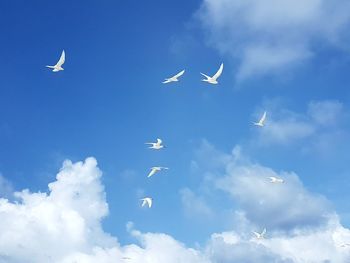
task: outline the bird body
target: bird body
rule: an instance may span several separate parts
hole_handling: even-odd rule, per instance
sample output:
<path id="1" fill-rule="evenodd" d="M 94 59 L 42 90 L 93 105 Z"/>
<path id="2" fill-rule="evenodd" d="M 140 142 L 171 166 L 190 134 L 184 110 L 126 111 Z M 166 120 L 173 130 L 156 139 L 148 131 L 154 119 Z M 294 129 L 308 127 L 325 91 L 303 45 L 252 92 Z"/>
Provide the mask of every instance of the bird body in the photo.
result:
<path id="1" fill-rule="evenodd" d="M 152 198 L 148 197 L 144 198 L 141 199 L 142 203 L 141 206 L 143 207 L 147 204 L 150 209 L 152 206 Z"/>
<path id="2" fill-rule="evenodd" d="M 219 69 L 215 74 L 215 75 L 211 77 L 203 73 L 199 73 L 205 77 L 205 79 L 202 79 L 202 81 L 207 82 L 211 84 L 218 84 L 218 83 L 217 79 L 221 76 L 223 69 L 223 64 L 222 62 Z"/>
<path id="3" fill-rule="evenodd" d="M 45 66 L 48 68 L 54 69 L 51 71 L 55 72 L 62 71 L 64 70 L 62 67 L 63 63 L 64 65 L 65 59 L 65 51 L 63 50 L 60 58 L 56 65 L 52 66 Z"/>
<path id="4" fill-rule="evenodd" d="M 260 122 L 254 122 L 252 123 L 256 126 L 263 127 L 265 124 L 267 114 L 266 111 L 263 113 L 263 115 L 259 121 Z"/>
<path id="5" fill-rule="evenodd" d="M 271 183 L 284 183 L 284 180 L 283 179 L 271 176 L 272 177 L 267 177 L 269 178 Z"/>
<path id="6" fill-rule="evenodd" d="M 175 76 L 168 78 L 164 79 L 166 80 L 161 83 L 166 84 L 172 82 L 178 82 L 179 80 L 178 78 L 184 74 L 185 72 L 185 70 L 182 70 L 182 71 L 175 75 Z"/>
<path id="7" fill-rule="evenodd" d="M 144 143 L 152 146 L 149 147 L 149 149 L 161 150 L 160 149 L 164 148 L 164 145 L 162 145 L 162 140 L 158 138 L 156 143 L 150 142 Z"/>

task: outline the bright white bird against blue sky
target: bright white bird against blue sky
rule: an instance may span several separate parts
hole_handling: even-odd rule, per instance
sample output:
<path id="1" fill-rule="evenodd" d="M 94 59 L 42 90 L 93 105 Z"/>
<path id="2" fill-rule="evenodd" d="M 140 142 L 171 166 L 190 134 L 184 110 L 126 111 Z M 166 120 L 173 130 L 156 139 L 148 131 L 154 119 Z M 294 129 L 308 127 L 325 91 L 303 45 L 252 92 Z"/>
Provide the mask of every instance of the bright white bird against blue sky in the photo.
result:
<path id="1" fill-rule="evenodd" d="M 152 167 L 150 172 L 147 177 L 150 177 L 159 172 L 162 170 L 166 170 L 170 169 L 166 167 L 154 166 L 156 167 Z"/>
<path id="2" fill-rule="evenodd" d="M 221 75 L 223 71 L 223 65 L 224 67 L 223 62 L 220 66 L 220 67 L 216 73 L 211 77 L 203 73 L 199 73 L 205 77 L 206 78 L 201 80 L 203 81 L 211 84 L 218 84 L 218 79 Z"/>
<path id="3" fill-rule="evenodd" d="M 165 147 L 164 146 L 162 143 L 162 140 L 158 138 L 156 142 L 148 142 L 144 144 L 150 145 L 149 147 L 150 149 L 159 150 Z"/>
<path id="4" fill-rule="evenodd" d="M 57 65 L 51 66 L 45 66 L 48 68 L 54 69 L 51 71 L 56 72 L 64 70 L 62 67 L 62 66 L 65 62 L 65 51 L 63 50 L 59 59 L 59 61 L 55 64 Z"/>
<path id="5" fill-rule="evenodd" d="M 141 199 L 142 203 L 141 205 L 143 208 L 146 204 L 150 209 L 152 206 L 152 202 L 153 202 L 152 198 L 148 197 L 143 198 Z"/>
<path id="6" fill-rule="evenodd" d="M 267 113 L 266 111 L 265 111 L 262 116 L 258 122 L 254 122 L 252 123 L 256 126 L 263 127 L 265 124 Z"/>
<path id="7" fill-rule="evenodd" d="M 179 77 L 183 75 L 185 72 L 185 70 L 182 70 L 182 71 L 172 77 L 168 78 L 166 78 L 164 82 L 161 82 L 164 84 L 172 82 L 176 82 L 179 81 Z"/>

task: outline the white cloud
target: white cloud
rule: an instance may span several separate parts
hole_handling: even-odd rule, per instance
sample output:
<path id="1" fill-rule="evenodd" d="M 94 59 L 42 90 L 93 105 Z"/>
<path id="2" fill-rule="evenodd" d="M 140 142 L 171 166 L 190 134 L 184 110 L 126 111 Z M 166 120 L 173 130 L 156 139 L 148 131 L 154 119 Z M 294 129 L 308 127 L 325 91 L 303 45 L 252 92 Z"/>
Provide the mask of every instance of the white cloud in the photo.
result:
<path id="1" fill-rule="evenodd" d="M 276 73 L 302 62 L 311 57 L 316 53 L 315 43 L 320 43 L 337 47 L 343 46 L 343 38 L 350 21 L 350 6 L 348 1 L 344 0 L 329 1 L 323 0 L 311 0 L 307 1 L 297 0 L 268 0 L 264 1 L 254 0 L 204 0 L 197 16 L 201 22 L 206 33 L 209 43 L 224 54 L 228 54 L 239 61 L 239 67 L 237 75 L 238 80 L 242 80 L 252 76 Z"/>
<path id="2" fill-rule="evenodd" d="M 235 155 L 233 159 L 226 164 L 226 175 L 214 179 L 214 183 L 217 188 L 226 192 L 231 196 L 233 200 L 239 204 L 239 208 L 251 223 L 261 228 L 266 227 L 270 229 L 280 229 L 285 231 L 299 227 L 316 226 L 327 221 L 331 214 L 328 201 L 323 197 L 309 192 L 305 188 L 296 174 L 291 172 L 277 172 L 267 167 L 251 162 L 245 157 L 241 157 L 241 153 L 235 151 Z M 276 177 L 284 179 L 285 183 L 276 185 L 269 182 L 269 177 Z"/>
<path id="3" fill-rule="evenodd" d="M 285 144 L 285 145 L 294 143 L 299 140 L 309 138 L 312 136 L 317 140 L 317 138 L 326 136 L 328 134 L 339 133 L 339 123 L 346 115 L 346 110 L 341 102 L 334 100 L 324 100 L 322 101 L 312 101 L 308 104 L 307 111 L 303 113 L 290 111 L 290 110 L 278 108 L 274 105 L 268 106 L 268 112 L 266 126 L 261 129 L 258 129 L 259 134 L 258 138 L 258 142 L 263 145 L 280 144 Z"/>
<path id="4" fill-rule="evenodd" d="M 18 202 L 12 203 L 5 199 L 0 199 L 0 216 L 1 220 L 0 229 L 0 255 L 10 256 L 9 262 L 48 262 L 49 255 L 57 260 L 74 251 L 87 251 L 96 244 L 114 245 L 117 240 L 102 232 L 100 220 L 107 215 L 108 206 L 105 200 L 103 188 L 99 181 L 101 174 L 100 170 L 96 167 L 96 160 L 89 157 L 84 163 L 80 162 L 73 164 L 69 161 L 66 161 L 57 176 L 57 180 L 49 185 L 50 194 L 42 193 L 31 193 L 27 190 L 15 193 Z"/>
<path id="5" fill-rule="evenodd" d="M 220 175 L 216 174 L 206 183 L 226 193 L 231 197 L 232 207 L 237 207 L 235 211 L 236 217 L 234 231 L 213 234 L 206 248 L 206 252 L 211 261 L 223 263 L 235 261 L 242 262 L 278 262 L 311 263 L 329 262 L 344 263 L 350 261 L 350 250 L 339 246 L 350 241 L 350 230 L 345 228 L 340 224 L 338 216 L 327 199 L 320 195 L 309 191 L 305 188 L 296 174 L 292 172 L 277 172 L 272 169 L 250 161 L 248 157 L 244 155 L 239 147 L 235 147 L 230 156 L 222 154 L 225 158 L 225 173 Z M 251 230 L 260 231 L 265 227 L 267 228 L 266 240 L 260 241 L 254 240 Z M 284 184 L 271 184 L 268 179 L 269 175 L 285 179 Z M 221 158 L 219 152 L 212 146 L 213 150 L 217 155 L 214 161 Z M 212 156 L 207 152 L 205 156 Z M 206 151 L 211 147 L 205 147 Z M 206 162 L 212 162 L 208 158 Z"/>
<path id="6" fill-rule="evenodd" d="M 306 122 L 290 116 L 291 117 L 284 117 L 283 119 L 277 120 L 272 119 L 268 121 L 268 125 L 261 129 L 259 138 L 261 143 L 266 145 L 267 144 L 289 144 L 295 142 L 295 140 L 303 139 L 312 135 L 315 133 L 315 126 L 311 123 Z"/>
<path id="7" fill-rule="evenodd" d="M 54 182 L 49 184 L 49 193 L 32 193 L 27 190 L 15 193 L 16 202 L 11 202 L 5 198 L 0 199 L 0 262 L 33 262 L 37 263 L 58 262 L 68 263 L 77 262 L 81 263 L 98 262 L 107 263 L 123 262 L 122 257 L 129 257 L 134 259 L 130 262 L 147 263 L 161 263 L 166 262 L 170 263 L 185 262 L 202 263 L 207 262 L 198 251 L 188 248 L 168 235 L 148 233 L 144 234 L 136 230 L 130 229 L 140 245 L 134 245 L 120 246 L 116 239 L 102 230 L 101 221 L 108 213 L 108 206 L 106 202 L 104 189 L 100 182 L 101 172 L 97 167 L 97 161 L 93 158 L 88 158 L 83 162 L 73 163 L 69 161 L 65 161 Z"/>
<path id="8" fill-rule="evenodd" d="M 13 191 L 13 187 L 10 181 L 9 181 L 4 177 L 0 174 L 0 197 L 7 198 L 12 198 Z"/>
<path id="9" fill-rule="evenodd" d="M 333 101 L 327 100 L 329 101 L 311 101 L 308 108 L 308 115 L 318 124 L 325 126 L 335 125 L 343 115 L 343 104 L 338 101 Z"/>
<path id="10" fill-rule="evenodd" d="M 251 240 L 250 233 L 229 231 L 221 233 L 214 233 L 203 248 L 191 248 L 164 233 L 143 233 L 135 229 L 131 222 L 127 226 L 130 235 L 135 238 L 135 244 L 120 245 L 116 239 L 102 230 L 101 221 L 108 213 L 108 206 L 105 199 L 105 193 L 100 181 L 101 173 L 94 158 L 89 158 L 82 162 L 73 163 L 66 161 L 57 176 L 56 181 L 50 184 L 48 193 L 32 193 L 26 190 L 16 193 L 17 201 L 11 202 L 4 198 L 0 199 L 0 262 L 12 263 L 31 262 L 39 263 L 50 262 L 71 263 L 75 262 L 84 263 L 99 262 L 103 263 L 122 262 L 145 263 L 211 263 L 242 262 L 292 262 L 296 263 L 325 262 L 346 263 L 350 258 L 349 252 L 337 245 L 350 241 L 350 231 L 341 226 L 335 215 L 324 223 L 307 229 L 295 228 L 288 233 L 270 229 L 266 241 L 258 242 Z M 238 189 L 232 192 L 228 187 L 221 188 L 223 180 L 228 180 L 227 184 L 237 188 L 231 180 L 244 181 L 242 176 L 246 176 L 264 188 L 264 184 L 258 177 L 273 173 L 272 169 L 249 163 L 236 147 L 232 155 L 221 154 L 212 147 L 220 155 L 215 159 L 221 163 L 226 159 L 225 168 L 228 174 L 218 179 L 217 186 L 235 197 L 238 190 L 238 198 L 243 201 L 240 209 L 248 211 L 253 204 L 246 200 L 251 193 L 253 200 L 265 199 L 271 201 L 272 196 L 282 199 L 273 202 L 272 206 L 277 208 L 283 205 L 290 205 L 293 211 L 281 211 L 275 212 L 283 218 L 274 220 L 282 227 L 281 221 L 298 225 L 301 221 L 294 218 L 293 210 L 304 219 L 312 215 L 322 215 L 323 209 L 327 211 L 327 202 L 304 189 L 295 174 L 285 174 L 286 184 L 285 188 L 272 190 L 270 194 L 261 193 L 264 189 L 259 189 L 260 193 L 253 193 L 249 185 L 244 183 L 239 186 L 246 189 L 247 195 L 243 193 L 244 189 Z M 251 224 L 256 219 L 248 213 L 242 213 L 246 224 Z M 302 196 L 306 204 L 288 197 L 290 193 Z M 262 211 L 264 217 L 271 219 L 271 209 L 266 205 L 268 212 Z M 300 211 L 300 207 L 307 207 L 312 211 Z M 132 260 L 123 260 L 123 256 Z M 326 206 L 320 209 L 320 205 Z"/>
<path id="11" fill-rule="evenodd" d="M 327 228 L 300 231 L 288 236 L 269 237 L 263 241 L 259 241 L 242 239 L 239 234 L 232 232 L 213 234 L 207 246 L 207 254 L 210 258 L 212 262 L 228 263 L 234 261 L 250 263 L 261 262 L 296 263 L 324 263 L 328 262 L 337 263 L 345 263 L 350 261 L 350 254 L 349 250 L 343 248 L 339 245 L 346 240 L 350 240 L 350 231 L 344 228 L 337 222 L 330 222 Z"/>
<path id="12" fill-rule="evenodd" d="M 260 244 L 254 243 L 247 240 L 241 238 L 237 233 L 233 232 L 225 232 L 223 233 L 217 233 L 212 235 L 210 240 L 206 248 L 206 253 L 207 255 L 213 263 L 227 263 L 236 262 L 253 263 L 260 262 L 293 263 L 290 260 L 286 261 L 281 258 L 278 254 L 274 253 L 268 248 Z"/>

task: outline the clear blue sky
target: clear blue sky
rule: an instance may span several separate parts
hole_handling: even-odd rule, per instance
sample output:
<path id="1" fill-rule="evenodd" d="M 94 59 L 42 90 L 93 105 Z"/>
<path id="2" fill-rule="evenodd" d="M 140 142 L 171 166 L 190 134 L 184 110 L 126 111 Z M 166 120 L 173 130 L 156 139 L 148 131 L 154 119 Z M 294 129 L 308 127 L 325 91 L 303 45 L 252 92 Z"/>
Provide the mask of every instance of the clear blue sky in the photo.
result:
<path id="1" fill-rule="evenodd" d="M 203 193 L 204 175 L 196 175 L 190 165 L 205 140 L 221 152 L 228 153 L 238 144 L 251 159 L 277 171 L 295 171 L 308 190 L 323 195 L 330 200 L 345 226 L 350 226 L 349 194 L 350 99 L 349 46 L 331 45 L 316 37 L 307 44 L 313 53 L 310 57 L 273 74 L 252 75 L 237 81 L 241 56 L 218 49 L 206 28 L 195 15 L 202 1 L 172 1 L 21 1 L 15 0 L 0 2 L 1 61 L 0 97 L 0 172 L 18 190 L 47 191 L 47 184 L 53 181 L 64 159 L 78 161 L 90 156 L 95 157 L 103 174 L 102 181 L 105 187 L 110 214 L 103 222 L 105 231 L 117 236 L 122 243 L 130 242 L 129 235 L 125 229 L 126 222 L 131 221 L 142 231 L 165 232 L 188 244 L 203 243 L 210 233 L 227 230 L 229 224 L 219 225 L 212 222 L 199 222 L 185 215 L 181 201 L 181 189 L 186 188 Z M 333 127 L 322 127 L 310 135 L 283 143 L 259 143 L 253 140 L 260 133 L 250 125 L 267 107 L 270 117 L 276 109 L 275 122 L 292 112 L 292 120 L 308 122 L 308 108 L 311 101 L 330 101 L 342 104 L 342 116 Z M 201 82 L 199 72 L 214 73 L 222 61 L 226 65 L 218 86 L 211 86 Z M 63 48 L 66 52 L 65 72 L 52 73 L 45 66 L 56 62 Z M 160 137 L 168 147 L 164 151 L 152 152 L 143 143 Z M 147 180 L 148 168 L 156 164 L 171 167 L 168 172 Z M 154 207 L 150 210 L 140 209 L 138 199 L 144 194 L 154 197 Z M 179 83 L 165 86 L 160 82 L 183 69 L 187 71 Z M 217 195 L 215 202 L 216 209 L 228 207 L 227 197 Z M 316 148 L 325 140 L 331 145 L 323 153 Z"/>

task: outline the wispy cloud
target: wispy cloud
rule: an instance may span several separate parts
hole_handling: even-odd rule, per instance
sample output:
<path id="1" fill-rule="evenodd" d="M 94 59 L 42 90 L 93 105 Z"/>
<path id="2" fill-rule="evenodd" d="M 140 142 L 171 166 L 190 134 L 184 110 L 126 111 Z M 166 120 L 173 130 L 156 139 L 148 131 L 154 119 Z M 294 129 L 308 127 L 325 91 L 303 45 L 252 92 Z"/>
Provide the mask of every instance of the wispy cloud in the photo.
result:
<path id="1" fill-rule="evenodd" d="M 0 174 L 0 198 L 5 198 L 12 199 L 13 195 L 13 187 L 11 182 L 9 181 L 4 177 Z"/>
<path id="2" fill-rule="evenodd" d="M 182 204 L 184 208 L 185 214 L 190 217 L 201 218 L 208 218 L 212 217 L 214 213 L 207 203 L 206 202 L 202 197 L 196 195 L 194 192 L 187 188 L 183 188 L 180 192 Z"/>
<path id="3" fill-rule="evenodd" d="M 320 0 L 300 1 L 286 0 L 282 1 L 272 0 L 265 1 L 253 0 L 246 1 L 242 0 L 204 0 L 200 9 L 197 13 L 207 37 L 209 44 L 215 47 L 224 54 L 230 55 L 233 59 L 238 61 L 238 71 L 236 75 L 238 80 L 244 80 L 253 76 L 281 73 L 281 71 L 297 65 L 314 56 L 317 52 L 315 43 L 335 47 L 343 46 L 343 36 L 348 27 L 350 20 L 350 4 L 347 0 L 327 1 Z"/>
<path id="4" fill-rule="evenodd" d="M 268 113 L 266 124 L 262 129 L 258 129 L 258 133 L 257 140 L 260 145 L 264 145 L 281 144 L 288 145 L 304 139 L 311 139 L 308 144 L 316 140 L 329 134 L 339 133 L 342 129 L 342 123 L 347 117 L 347 111 L 341 102 L 334 100 L 325 100 L 321 101 L 311 101 L 307 106 L 306 112 L 295 112 L 291 110 L 268 103 L 266 105 Z"/>

